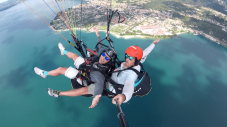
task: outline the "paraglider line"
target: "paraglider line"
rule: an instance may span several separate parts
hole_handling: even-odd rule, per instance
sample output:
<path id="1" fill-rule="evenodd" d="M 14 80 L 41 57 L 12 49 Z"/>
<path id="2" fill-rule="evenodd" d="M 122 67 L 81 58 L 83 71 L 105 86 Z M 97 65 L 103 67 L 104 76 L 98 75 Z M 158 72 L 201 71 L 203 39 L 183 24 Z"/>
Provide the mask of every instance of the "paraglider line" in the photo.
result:
<path id="1" fill-rule="evenodd" d="M 53 4 L 57 10 L 60 16 L 64 19 L 60 13 L 55 5 L 52 0 L 51 0 Z M 70 31 L 72 31 L 68 25 L 69 24 L 65 23 Z"/>
<path id="2" fill-rule="evenodd" d="M 69 23 L 65 14 L 65 12 L 61 2 L 61 0 L 60 1 L 63 11 L 64 15 L 67 22 L 69 25 Z M 71 30 L 71 29 L 70 28 L 70 30 Z"/>
<path id="3" fill-rule="evenodd" d="M 82 21 L 82 1 L 84 0 L 81 0 L 81 20 L 80 33 L 80 41 L 81 39 L 81 33 Z"/>
<path id="4" fill-rule="evenodd" d="M 43 0 L 47 6 L 51 9 L 54 14 L 57 15 L 57 13 L 52 10 L 45 1 L 46 0 Z"/>
<path id="5" fill-rule="evenodd" d="M 62 12 L 61 7 L 60 9 L 59 5 L 56 0 L 55 1 L 57 4 L 60 11 Z"/>
<path id="6" fill-rule="evenodd" d="M 67 41 L 69 41 L 67 39 L 58 32 L 51 26 L 49 25 L 51 24 L 49 24 L 41 17 L 32 9 L 26 4 L 21 0 L 21 2 L 22 2 L 32 11 L 38 16 L 51 28 L 56 32 Z"/>

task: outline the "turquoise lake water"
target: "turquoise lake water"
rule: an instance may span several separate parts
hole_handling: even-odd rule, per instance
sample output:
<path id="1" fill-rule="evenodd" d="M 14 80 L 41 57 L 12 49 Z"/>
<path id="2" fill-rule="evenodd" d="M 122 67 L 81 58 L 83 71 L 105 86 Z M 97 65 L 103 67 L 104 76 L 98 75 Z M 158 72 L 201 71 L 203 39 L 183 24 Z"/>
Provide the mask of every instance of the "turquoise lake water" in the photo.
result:
<path id="1" fill-rule="evenodd" d="M 72 89 L 70 80 L 63 76 L 42 78 L 34 73 L 34 67 L 38 67 L 45 70 L 50 70 L 58 68 L 60 66 L 66 67 L 73 66 L 73 61 L 65 56 L 61 56 L 57 45 L 60 41 L 68 51 L 78 53 L 76 50 L 57 34 L 35 15 L 23 4 L 19 4 L 11 8 L 0 12 L 0 97 L 0 127 L 60 127 L 64 126 L 69 127 L 115 127 L 119 126 L 116 106 L 112 104 L 112 100 L 106 97 L 102 97 L 96 107 L 92 109 L 87 108 L 91 105 L 92 98 L 80 97 L 66 97 L 52 98 L 47 93 L 47 88 L 50 88 L 64 91 Z M 144 65 L 152 80 L 152 90 L 147 96 L 141 97 L 134 97 L 127 103 L 122 105 L 123 112 L 130 127 L 226 127 L 227 125 L 227 57 L 227 49 L 201 36 L 196 36 L 187 33 L 172 39 L 161 39 L 154 49 L 148 57 Z M 139 45 L 143 50 L 155 40 L 153 39 L 128 39 L 118 38 L 111 36 L 118 54 L 124 54 L 125 49 L 131 45 Z M 83 31 L 81 37 L 86 44 L 92 49 L 97 42 L 95 33 L 87 33 Z M 55 14 L 45 8 L 42 2 L 35 2 L 34 4 L 42 8 L 53 19 Z M 69 32 L 62 32 L 61 34 L 72 41 Z M 105 33 L 101 32 L 101 37 L 105 38 Z M 124 56 L 119 56 L 120 60 L 123 60 Z"/>

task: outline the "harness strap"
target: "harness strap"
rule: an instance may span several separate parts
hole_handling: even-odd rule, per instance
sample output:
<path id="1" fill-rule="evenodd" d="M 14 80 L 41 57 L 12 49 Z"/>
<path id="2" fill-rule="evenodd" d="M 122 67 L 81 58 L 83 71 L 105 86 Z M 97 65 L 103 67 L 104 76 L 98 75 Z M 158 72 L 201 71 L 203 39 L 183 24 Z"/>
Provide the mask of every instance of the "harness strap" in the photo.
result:
<path id="1" fill-rule="evenodd" d="M 128 70 L 132 70 L 133 71 L 138 75 L 139 79 L 142 78 L 143 74 L 142 74 L 137 70 L 132 67 L 122 70 L 114 71 L 112 73 L 120 72 L 116 75 L 119 76 L 119 74 L 123 71 Z M 143 66 L 140 62 L 139 64 L 143 70 L 144 70 Z"/>
<path id="2" fill-rule="evenodd" d="M 88 60 L 92 60 L 98 57 L 96 56 L 92 56 L 94 57 L 86 57 L 83 59 Z"/>
<path id="3" fill-rule="evenodd" d="M 143 76 L 143 74 L 142 74 L 137 70 L 131 67 L 123 70 L 114 71 L 111 73 L 114 73 L 119 72 L 117 76 L 123 71 L 127 70 L 131 70 L 135 72 L 138 76 L 138 77 L 140 80 Z M 104 74 L 106 78 L 106 80 L 110 82 L 113 86 L 114 87 L 116 87 L 118 85 L 119 86 L 123 86 L 123 84 L 119 84 L 112 80 L 108 75 Z M 140 65 L 142 69 L 144 69 L 142 64 L 140 62 L 139 65 Z"/>
<path id="4" fill-rule="evenodd" d="M 82 43 L 85 48 L 86 49 L 87 48 L 86 45 L 84 45 L 82 41 L 80 41 L 76 38 L 74 36 L 73 34 L 72 36 L 77 47 L 76 48 L 81 54 L 85 59 L 86 56 L 81 45 Z"/>

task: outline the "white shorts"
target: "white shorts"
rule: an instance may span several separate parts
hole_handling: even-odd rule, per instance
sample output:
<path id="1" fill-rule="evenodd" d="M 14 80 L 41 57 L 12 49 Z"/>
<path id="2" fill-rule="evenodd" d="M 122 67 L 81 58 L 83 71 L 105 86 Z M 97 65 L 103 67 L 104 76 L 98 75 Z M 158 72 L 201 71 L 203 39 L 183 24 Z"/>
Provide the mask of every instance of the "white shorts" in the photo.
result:
<path id="1" fill-rule="evenodd" d="M 85 62 L 83 58 L 79 56 L 75 61 L 74 64 L 77 69 L 73 68 L 73 67 L 70 66 L 66 71 L 65 74 L 65 76 L 71 79 L 74 79 L 77 75 L 79 72 L 78 70 L 77 70 L 81 64 L 83 64 Z"/>
<path id="2" fill-rule="evenodd" d="M 75 61 L 74 64 L 77 69 L 79 69 L 79 66 L 85 62 L 83 58 L 79 56 Z"/>
<path id="3" fill-rule="evenodd" d="M 77 69 L 76 69 L 70 66 L 66 71 L 65 74 L 65 76 L 71 79 L 72 79 L 76 78 L 76 77 L 79 72 L 80 71 L 76 70 L 80 68 L 78 67 L 85 62 L 83 58 L 79 56 L 75 61 L 74 64 Z M 94 95 L 92 94 L 94 94 L 95 84 L 91 84 L 88 88 L 89 95 L 90 94 Z M 77 77 L 77 82 L 82 85 L 82 82 L 80 78 L 78 78 Z"/>

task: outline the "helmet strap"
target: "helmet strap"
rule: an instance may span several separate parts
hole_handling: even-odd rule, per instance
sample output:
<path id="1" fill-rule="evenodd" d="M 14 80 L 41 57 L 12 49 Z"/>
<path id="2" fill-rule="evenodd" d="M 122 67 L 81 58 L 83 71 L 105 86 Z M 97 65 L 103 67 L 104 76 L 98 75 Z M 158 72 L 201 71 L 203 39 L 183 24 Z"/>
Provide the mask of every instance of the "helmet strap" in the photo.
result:
<path id="1" fill-rule="evenodd" d="M 139 63 L 141 61 L 136 59 L 138 58 L 135 58 L 135 62 L 134 66 L 137 66 Z"/>

